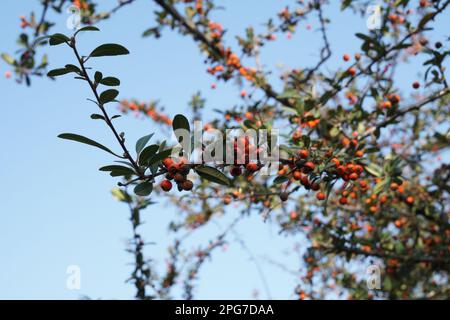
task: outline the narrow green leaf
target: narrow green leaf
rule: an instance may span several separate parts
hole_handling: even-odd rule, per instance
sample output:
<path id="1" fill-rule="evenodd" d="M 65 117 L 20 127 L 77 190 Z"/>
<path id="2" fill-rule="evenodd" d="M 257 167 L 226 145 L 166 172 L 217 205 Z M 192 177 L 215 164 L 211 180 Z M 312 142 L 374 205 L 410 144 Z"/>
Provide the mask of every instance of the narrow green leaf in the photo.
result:
<path id="1" fill-rule="evenodd" d="M 15 61 L 15 59 L 11 56 L 8 54 L 5 53 L 1 54 L 2 59 L 7 63 L 11 65 L 14 65 Z"/>
<path id="2" fill-rule="evenodd" d="M 98 119 L 105 120 L 104 116 L 99 114 L 93 114 L 89 117 L 91 117 L 91 119 L 98 120 Z"/>
<path id="3" fill-rule="evenodd" d="M 118 188 L 114 188 L 111 192 L 114 198 L 119 201 L 124 202 L 130 202 L 131 200 L 131 198 L 126 191 L 123 190 Z"/>
<path id="4" fill-rule="evenodd" d="M 288 179 L 288 177 L 283 175 L 279 176 L 278 176 L 274 179 L 273 184 L 276 185 L 281 184 L 287 181 Z"/>
<path id="5" fill-rule="evenodd" d="M 146 182 L 148 181 L 138 184 L 134 189 L 134 193 L 139 196 L 146 196 L 150 195 L 153 189 L 153 184 L 150 182 Z"/>
<path id="6" fill-rule="evenodd" d="M 111 172 L 110 173 L 110 175 L 114 177 L 115 176 L 126 176 L 135 174 L 134 170 L 128 167 L 117 165 L 108 165 L 110 166 L 105 166 L 99 169 L 101 171 Z"/>
<path id="7" fill-rule="evenodd" d="M 103 44 L 92 51 L 90 55 L 92 57 L 111 56 L 124 55 L 129 54 L 129 51 L 124 47 L 120 45 L 116 44 Z"/>
<path id="8" fill-rule="evenodd" d="M 365 166 L 365 170 L 370 174 L 376 177 L 380 177 L 382 173 L 382 168 L 377 165 L 373 163 L 368 164 L 370 165 Z"/>
<path id="9" fill-rule="evenodd" d="M 71 71 L 65 68 L 61 68 L 57 69 L 54 69 L 49 71 L 47 74 L 48 77 L 54 77 L 64 75 L 71 72 Z"/>
<path id="10" fill-rule="evenodd" d="M 208 166 L 200 166 L 195 168 L 195 170 L 200 177 L 209 181 L 217 183 L 222 185 L 229 186 L 231 185 L 231 182 L 229 178 L 224 174 L 220 171 L 215 168 Z"/>
<path id="11" fill-rule="evenodd" d="M 84 27 L 79 29 L 75 32 L 75 36 L 76 35 L 81 32 L 88 31 L 100 31 L 97 27 L 93 26 L 86 26 Z"/>
<path id="12" fill-rule="evenodd" d="M 63 139 L 75 141 L 93 146 L 103 150 L 116 156 L 120 157 L 108 148 L 95 141 L 83 136 L 75 134 L 69 133 L 65 133 L 58 135 L 58 137 Z"/>

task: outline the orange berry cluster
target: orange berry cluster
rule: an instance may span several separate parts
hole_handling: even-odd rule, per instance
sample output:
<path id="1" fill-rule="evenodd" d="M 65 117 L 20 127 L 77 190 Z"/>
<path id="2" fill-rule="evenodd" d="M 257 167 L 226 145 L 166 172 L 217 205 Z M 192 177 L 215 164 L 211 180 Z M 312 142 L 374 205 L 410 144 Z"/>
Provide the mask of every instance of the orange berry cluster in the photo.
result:
<path id="1" fill-rule="evenodd" d="M 88 10 L 89 8 L 89 3 L 87 1 L 83 0 L 74 0 L 72 1 L 73 5 L 82 10 Z"/>
<path id="2" fill-rule="evenodd" d="M 383 101 L 380 105 L 381 108 L 388 109 L 392 107 L 394 105 L 398 105 L 401 99 L 399 95 L 393 93 L 388 95 L 387 100 Z"/>
<path id="3" fill-rule="evenodd" d="M 169 158 L 163 159 L 163 165 L 167 171 L 165 178 L 160 184 L 161 189 L 166 192 L 170 191 L 172 188 L 172 184 L 171 179 L 177 184 L 178 191 L 184 191 L 182 190 L 188 191 L 192 190 L 193 186 L 193 182 L 187 179 L 187 176 L 192 168 L 182 160 L 177 163 L 175 163 L 173 159 Z"/>
<path id="4" fill-rule="evenodd" d="M 126 100 L 120 101 L 120 108 L 121 112 L 126 113 L 129 111 L 133 111 L 138 114 L 142 114 L 149 117 L 154 121 L 158 123 L 162 123 L 171 126 L 172 124 L 172 119 L 166 115 L 160 112 L 155 108 L 157 108 L 156 103 L 152 102 L 148 104 L 135 102 L 130 102 Z"/>

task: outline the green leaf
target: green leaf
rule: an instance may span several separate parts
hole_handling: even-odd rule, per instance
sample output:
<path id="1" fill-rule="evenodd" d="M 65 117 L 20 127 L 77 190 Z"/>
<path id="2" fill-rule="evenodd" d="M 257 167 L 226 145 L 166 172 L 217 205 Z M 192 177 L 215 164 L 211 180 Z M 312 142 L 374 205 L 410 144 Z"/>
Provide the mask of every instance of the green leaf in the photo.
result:
<path id="1" fill-rule="evenodd" d="M 114 77 L 107 77 L 100 80 L 99 83 L 106 86 L 119 86 L 120 84 L 120 80 Z"/>
<path id="2" fill-rule="evenodd" d="M 69 72 L 72 72 L 80 74 L 81 72 L 81 70 L 76 66 L 72 64 L 66 64 L 65 67 L 65 69 L 69 70 Z"/>
<path id="3" fill-rule="evenodd" d="M 2 59 L 7 63 L 11 65 L 14 65 L 15 61 L 15 59 L 11 56 L 5 53 L 1 54 Z"/>
<path id="4" fill-rule="evenodd" d="M 79 32 L 90 31 L 100 31 L 97 27 L 93 26 L 85 26 L 85 27 L 78 29 L 75 33 L 76 36 Z"/>
<path id="5" fill-rule="evenodd" d="M 144 136 L 137 140 L 135 150 L 136 148 L 136 152 L 138 155 L 147 144 L 150 139 L 151 139 L 154 134 L 153 132 L 152 134 L 151 134 Z"/>
<path id="6" fill-rule="evenodd" d="M 341 11 L 345 10 L 345 9 L 351 5 L 352 1 L 353 0 L 343 0 L 341 6 Z"/>
<path id="7" fill-rule="evenodd" d="M 161 151 L 155 155 L 148 161 L 148 165 L 151 166 L 151 165 L 160 161 L 168 157 L 172 154 L 172 149 L 166 149 L 168 150 Z"/>
<path id="8" fill-rule="evenodd" d="M 178 129 L 184 129 L 190 132 L 190 127 L 188 119 L 184 116 L 180 114 L 177 114 L 173 119 L 173 121 L 172 126 L 174 131 Z"/>
<path id="9" fill-rule="evenodd" d="M 150 195 L 153 189 L 153 184 L 150 182 L 143 182 L 139 184 L 134 188 L 134 193 L 139 196 L 146 196 Z"/>
<path id="10" fill-rule="evenodd" d="M 131 197 L 123 190 L 118 188 L 115 188 L 111 190 L 111 192 L 114 198 L 119 201 L 124 202 L 129 202 L 131 201 Z"/>
<path id="11" fill-rule="evenodd" d="M 105 120 L 104 116 L 99 114 L 92 114 L 90 117 L 91 119 L 98 120 L 98 119 Z"/>
<path id="12" fill-rule="evenodd" d="M 423 29 L 423 28 L 430 20 L 434 18 L 435 14 L 434 12 L 430 12 L 426 14 L 425 14 L 421 20 L 420 21 L 417 28 L 420 30 Z"/>
<path id="13" fill-rule="evenodd" d="M 301 140 L 302 138 L 303 144 L 304 146 L 308 148 L 310 145 L 311 140 L 309 136 L 305 135 L 302 135 Z"/>
<path id="14" fill-rule="evenodd" d="M 101 72 L 97 71 L 96 71 L 94 75 L 94 79 L 96 83 L 98 83 L 102 80 L 103 76 Z"/>
<path id="15" fill-rule="evenodd" d="M 203 166 L 203 165 L 195 168 L 195 170 L 200 177 L 209 181 L 217 183 L 222 185 L 229 186 L 231 185 L 231 182 L 229 178 L 224 174 L 220 171 L 215 168 L 208 166 Z"/>
<path id="16" fill-rule="evenodd" d="M 145 148 L 140 152 L 139 157 L 139 161 L 138 161 L 140 165 L 145 165 L 150 159 L 152 157 L 155 155 L 159 148 L 159 147 L 156 143 Z"/>
<path id="17" fill-rule="evenodd" d="M 115 100 L 119 93 L 119 91 L 114 89 L 110 89 L 105 91 L 100 94 L 100 102 L 103 104 L 110 102 Z"/>
<path id="18" fill-rule="evenodd" d="M 110 175 L 114 177 L 115 176 L 124 176 L 131 175 L 135 174 L 134 170 L 128 167 L 117 165 L 108 165 L 110 166 L 105 166 L 99 169 L 101 171 L 105 171 L 110 172 Z"/>
<path id="19" fill-rule="evenodd" d="M 64 75 L 71 72 L 71 71 L 65 68 L 61 68 L 57 69 L 54 69 L 49 71 L 47 74 L 48 77 L 54 77 Z"/>
<path id="20" fill-rule="evenodd" d="M 62 139 L 70 140 L 86 144 L 96 147 L 114 155 L 120 157 L 108 148 L 95 141 L 83 136 L 75 134 L 69 133 L 64 133 L 57 136 Z"/>
<path id="21" fill-rule="evenodd" d="M 115 115 L 111 117 L 111 120 L 121 117 L 121 115 Z"/>
<path id="22" fill-rule="evenodd" d="M 50 36 L 49 44 L 52 46 L 58 45 L 66 42 L 70 41 L 70 38 L 69 38 L 63 34 L 59 33 L 57 33 Z"/>
<path id="23" fill-rule="evenodd" d="M 288 180 L 288 177 L 284 175 L 280 175 L 282 176 L 278 176 L 274 179 L 273 184 L 277 185 L 285 182 Z"/>
<path id="24" fill-rule="evenodd" d="M 389 179 L 384 179 L 375 185 L 373 192 L 374 194 L 378 194 L 384 190 L 387 185 L 389 181 Z"/>
<path id="25" fill-rule="evenodd" d="M 129 51 L 124 47 L 120 45 L 116 44 L 103 44 L 95 49 L 91 52 L 90 57 L 112 56 L 123 55 L 129 54 Z"/>
<path id="26" fill-rule="evenodd" d="M 373 163 L 368 164 L 370 165 L 365 166 L 365 170 L 370 174 L 376 177 L 380 177 L 382 173 L 382 168 L 377 165 Z"/>

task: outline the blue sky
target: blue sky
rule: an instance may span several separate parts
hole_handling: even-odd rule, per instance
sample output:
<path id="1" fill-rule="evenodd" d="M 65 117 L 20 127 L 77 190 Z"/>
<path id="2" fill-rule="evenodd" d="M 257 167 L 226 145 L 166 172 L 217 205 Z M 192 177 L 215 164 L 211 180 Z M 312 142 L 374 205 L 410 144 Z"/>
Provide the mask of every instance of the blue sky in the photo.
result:
<path id="1" fill-rule="evenodd" d="M 127 208 L 113 199 L 109 191 L 117 181 L 96 169 L 112 161 L 108 154 L 85 146 L 60 140 L 56 136 L 63 132 L 80 133 L 114 147 L 115 142 L 105 126 L 88 118 L 96 107 L 85 100 L 91 95 L 85 83 L 64 76 L 57 80 L 35 79 L 29 89 L 1 76 L 0 83 L 2 103 L 0 170 L 2 199 L 0 206 L 2 220 L 0 227 L 0 299 L 76 299 L 83 295 L 93 298 L 133 298 L 134 288 L 124 282 L 130 274 L 132 257 L 124 251 L 126 240 L 131 234 Z M 231 83 L 219 83 L 216 90 L 209 89 L 213 80 L 205 71 L 206 67 L 196 45 L 188 38 L 165 29 L 160 40 L 140 37 L 143 31 L 154 24 L 153 3 L 147 0 L 137 0 L 135 4 L 125 8 L 112 18 L 99 24 L 101 32 L 80 35 L 81 50 L 87 52 L 101 43 L 114 42 L 124 44 L 132 52 L 129 56 L 100 59 L 91 62 L 105 74 L 121 78 L 120 98 L 159 99 L 169 114 L 185 113 L 190 95 L 201 89 L 207 100 L 208 109 L 224 109 L 239 102 L 239 89 Z M 268 298 L 254 263 L 231 234 L 228 251 L 215 251 L 214 259 L 203 266 L 195 298 L 252 298 L 253 289 L 259 290 L 262 298 Z M 296 277 L 262 261 L 261 256 L 269 256 L 295 270 L 300 265 L 293 246 L 301 240 L 279 236 L 277 227 L 264 222 L 255 215 L 243 221 L 235 230 L 246 239 L 247 246 L 258 259 L 269 286 L 271 298 L 292 298 Z M 319 38 L 313 20 L 310 32 L 303 25 L 290 41 L 282 38 L 263 49 L 262 62 L 275 70 L 282 62 L 289 66 L 304 67 L 317 62 Z M 234 35 L 242 35 L 246 26 L 253 25 L 261 31 L 261 24 L 292 1 L 253 0 L 239 1 L 221 1 L 226 10 L 215 13 L 214 18 L 228 28 L 228 39 L 235 45 Z M 335 57 L 326 65 L 332 70 L 340 63 L 343 54 L 356 52 L 359 45 L 352 36 L 356 31 L 366 32 L 365 21 L 338 10 L 337 1 L 331 1 L 335 4 L 325 12 L 334 22 L 329 35 Z M 177 215 L 177 208 L 164 206 L 161 199 L 154 199 L 161 202 L 148 208 L 143 214 L 146 224 L 141 231 L 146 240 L 156 242 L 146 251 L 163 269 L 165 250 L 172 236 L 167 230 L 167 223 Z M 2 23 L 0 52 L 12 52 L 16 49 L 15 41 L 19 31 L 19 16 L 39 9 L 38 1 L 5 0 L 0 13 Z M 129 142 L 156 130 L 150 121 L 137 120 L 131 116 L 122 118 L 116 123 L 126 134 Z M 214 238 L 238 212 L 230 209 L 225 219 L 219 219 L 192 239 L 192 248 Z M 50 69 L 74 62 L 70 51 L 62 46 L 49 49 Z M 66 268 L 70 265 L 79 265 L 81 269 L 81 290 L 71 291 L 66 288 Z M 400 83 L 409 86 L 416 70 L 409 65 L 401 70 Z M 51 16 L 57 23 L 53 32 L 69 33 L 65 26 L 66 16 Z M 438 22 L 438 34 L 449 28 L 449 14 Z M 1 75 L 9 68 L 2 61 L 0 65 Z"/>

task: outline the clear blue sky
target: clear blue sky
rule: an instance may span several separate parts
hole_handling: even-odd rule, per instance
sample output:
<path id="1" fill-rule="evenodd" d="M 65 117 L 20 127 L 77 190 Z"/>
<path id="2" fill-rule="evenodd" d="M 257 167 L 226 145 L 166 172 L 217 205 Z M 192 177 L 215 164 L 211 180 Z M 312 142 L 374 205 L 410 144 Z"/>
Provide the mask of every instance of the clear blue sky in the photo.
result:
<path id="1" fill-rule="evenodd" d="M 96 169 L 112 161 L 108 154 L 85 146 L 60 140 L 55 137 L 62 132 L 81 133 L 113 147 L 115 143 L 103 123 L 91 121 L 89 115 L 95 111 L 93 104 L 85 100 L 91 95 L 85 84 L 64 76 L 53 82 L 48 79 L 35 79 L 29 89 L 1 76 L 0 83 L 2 102 L 0 170 L 0 215 L 0 298 L 76 299 L 83 295 L 93 298 L 133 298 L 133 286 L 124 282 L 130 274 L 132 257 L 123 250 L 130 233 L 127 208 L 113 199 L 109 193 L 116 181 Z M 187 102 L 193 93 L 201 89 L 207 99 L 208 110 L 228 108 L 239 101 L 239 90 L 232 84 L 219 83 L 215 91 L 209 89 L 213 79 L 206 73 L 202 58 L 192 40 L 167 30 L 159 40 L 141 38 L 141 32 L 153 25 L 153 1 L 137 0 L 135 4 L 120 11 L 112 19 L 98 24 L 102 32 L 82 35 L 81 46 L 86 52 L 101 43 L 116 42 L 124 45 L 132 52 L 129 56 L 92 61 L 105 74 L 118 76 L 122 81 L 120 98 L 159 99 L 171 115 L 187 112 Z M 195 298 L 251 298 L 254 289 L 259 289 L 262 298 L 268 298 L 254 264 L 231 235 L 227 252 L 215 251 L 213 260 L 203 266 Z M 257 216 L 244 220 L 236 229 L 245 239 L 255 257 L 269 256 L 295 270 L 300 265 L 293 246 L 302 240 L 280 237 L 276 225 L 266 224 Z M 228 39 L 235 45 L 234 35 L 243 35 L 245 27 L 252 25 L 261 31 L 261 24 L 292 1 L 253 0 L 239 1 L 221 1 L 227 10 L 215 13 L 214 18 L 228 28 Z M 319 36 L 312 21 L 312 31 L 307 31 L 304 24 L 290 41 L 283 38 L 267 46 L 263 51 L 262 62 L 273 69 L 283 62 L 288 66 L 305 67 L 316 61 Z M 158 268 L 164 268 L 165 250 L 172 236 L 167 230 L 167 223 L 176 216 L 177 210 L 161 203 L 148 208 L 143 215 L 147 223 L 141 230 L 146 240 L 156 242 L 146 252 L 157 261 Z M 336 5 L 326 11 L 334 23 L 329 32 L 335 57 L 327 66 L 332 70 L 340 63 L 342 54 L 355 52 L 359 46 L 352 36 L 357 31 L 365 32 L 365 21 L 348 14 L 341 14 Z M 39 9 L 38 1 L 7 0 L 2 2 L 0 36 L 2 40 L 0 52 L 12 52 L 16 49 L 15 41 L 19 31 L 19 16 Z M 272 298 L 292 298 L 296 281 L 295 277 L 261 261 L 261 265 L 269 286 Z M 128 142 L 154 130 L 150 121 L 137 120 L 130 116 L 117 121 L 120 130 L 127 132 Z M 226 226 L 227 219 L 218 220 L 191 241 L 192 248 L 205 243 Z M 79 265 L 81 269 L 81 291 L 71 291 L 66 288 L 66 269 L 68 265 Z M 49 51 L 51 69 L 74 61 L 69 51 L 62 46 Z M 416 75 L 410 65 L 401 69 L 399 80 L 407 87 Z M 67 16 L 51 15 L 57 22 L 54 32 L 69 33 L 64 24 Z M 441 33 L 449 29 L 449 14 L 437 23 Z M 8 70 L 8 65 L 0 62 L 1 75 Z M 229 218 L 239 213 L 230 209 Z"/>

